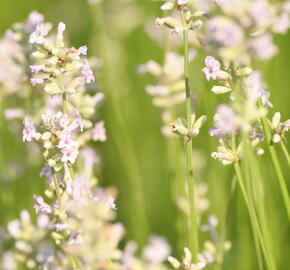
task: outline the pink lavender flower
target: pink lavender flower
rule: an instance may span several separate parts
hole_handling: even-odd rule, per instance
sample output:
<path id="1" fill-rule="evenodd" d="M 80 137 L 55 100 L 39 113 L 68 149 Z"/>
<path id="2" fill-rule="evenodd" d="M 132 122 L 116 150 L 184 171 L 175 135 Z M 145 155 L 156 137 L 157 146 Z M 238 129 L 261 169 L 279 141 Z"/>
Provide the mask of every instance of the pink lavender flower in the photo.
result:
<path id="1" fill-rule="evenodd" d="M 43 44 L 45 39 L 45 37 L 48 33 L 48 31 L 47 27 L 43 24 L 42 23 L 37 25 L 35 31 L 30 35 L 29 42 L 32 44 L 36 43 L 37 44 Z"/>
<path id="2" fill-rule="evenodd" d="M 272 27 L 275 33 L 285 34 L 289 28 L 290 27 L 290 23 L 289 14 L 286 12 L 282 12 L 275 20 L 273 27 Z"/>
<path id="3" fill-rule="evenodd" d="M 56 223 L 55 226 L 56 231 L 59 232 L 69 228 L 70 226 L 68 224 L 64 224 Z"/>
<path id="4" fill-rule="evenodd" d="M 48 182 L 51 183 L 52 181 L 52 170 L 48 163 L 46 163 L 44 167 L 42 169 L 40 173 L 40 177 L 45 176 L 46 176 Z"/>
<path id="5" fill-rule="evenodd" d="M 31 33 L 34 32 L 37 26 L 38 25 L 42 24 L 44 20 L 44 16 L 36 11 L 32 11 L 29 15 L 26 26 L 26 30 Z"/>
<path id="6" fill-rule="evenodd" d="M 91 136 L 93 141 L 99 141 L 103 142 L 106 141 L 107 137 L 106 136 L 106 130 L 104 126 L 104 121 L 99 121 L 101 122 L 97 122 L 91 132 Z"/>
<path id="7" fill-rule="evenodd" d="M 30 65 L 29 67 L 32 73 L 39 74 L 37 73 L 43 69 L 43 65 Z"/>
<path id="8" fill-rule="evenodd" d="M 276 46 L 273 44 L 272 37 L 270 34 L 265 34 L 261 36 L 256 38 L 250 43 L 250 47 L 254 54 L 255 55 L 262 60 L 267 60 L 271 58 L 276 54 L 278 50 Z"/>
<path id="9" fill-rule="evenodd" d="M 97 155 L 94 149 L 90 147 L 86 147 L 81 151 L 81 155 L 84 161 L 84 167 L 83 174 L 86 176 L 90 176 L 92 172 L 94 164 L 100 162 L 100 158 Z"/>
<path id="10" fill-rule="evenodd" d="M 73 163 L 71 164 L 75 163 L 76 159 L 78 155 L 78 149 L 74 147 L 70 147 L 72 148 L 64 148 L 61 150 L 62 154 L 61 161 L 65 163 L 68 162 Z"/>
<path id="11" fill-rule="evenodd" d="M 90 83 L 94 81 L 94 76 L 92 71 L 87 60 L 84 60 L 83 63 L 81 75 L 80 77 L 81 81 L 88 83 Z"/>
<path id="12" fill-rule="evenodd" d="M 69 187 L 69 194 L 74 203 L 75 203 L 78 205 L 82 205 L 86 199 L 87 200 L 91 195 L 90 189 L 89 187 L 88 180 L 84 177 L 77 177 L 72 181 L 70 183 L 71 187 Z"/>
<path id="13" fill-rule="evenodd" d="M 58 145 L 57 145 L 59 149 L 68 148 L 76 148 L 78 147 L 78 143 L 77 142 L 73 140 L 73 134 L 71 133 L 67 133 L 67 132 L 61 135 L 60 136 L 60 140 Z"/>
<path id="14" fill-rule="evenodd" d="M 71 236 L 68 242 L 68 244 L 73 245 L 79 245 L 83 244 L 84 240 L 82 236 L 77 232 L 73 231 L 71 234 Z"/>
<path id="15" fill-rule="evenodd" d="M 254 71 L 246 78 L 244 83 L 247 88 L 251 90 L 251 97 L 256 101 L 259 99 L 257 98 L 261 98 L 264 105 L 267 106 L 272 107 L 272 104 L 269 99 L 270 97 L 270 93 L 264 90 L 266 86 L 263 81 L 261 72 L 255 71 Z"/>
<path id="16" fill-rule="evenodd" d="M 158 236 L 151 236 L 150 239 L 149 244 L 144 248 L 143 253 L 144 258 L 151 264 L 157 264 L 161 263 L 168 257 L 171 252 L 171 249 L 165 238 Z"/>
<path id="17" fill-rule="evenodd" d="M 215 136 L 219 138 L 223 137 L 222 136 L 221 129 L 219 128 L 211 128 L 209 131 L 210 136 Z"/>
<path id="18" fill-rule="evenodd" d="M 207 26 L 208 34 L 208 38 L 219 45 L 229 47 L 233 47 L 241 44 L 244 38 L 244 33 L 241 27 L 232 20 L 228 18 L 219 16 L 212 19 L 208 22 Z"/>
<path id="19" fill-rule="evenodd" d="M 35 203 L 33 207 L 35 208 L 36 212 L 37 213 L 41 213 L 48 214 L 52 213 L 52 211 L 51 206 L 44 202 L 44 199 L 40 196 L 33 195 L 33 197 L 35 201 Z"/>
<path id="20" fill-rule="evenodd" d="M 253 1 L 249 9 L 252 19 L 255 23 L 257 26 L 264 27 L 269 25 L 271 21 L 272 16 L 271 11 L 270 11 L 268 2 L 264 0 L 256 0 L 258 1 Z"/>
<path id="21" fill-rule="evenodd" d="M 43 84 L 44 82 L 44 80 L 39 78 L 31 78 L 30 81 L 33 86 L 37 85 L 38 84 Z"/>
<path id="22" fill-rule="evenodd" d="M 220 134 L 224 135 L 232 133 L 236 128 L 236 116 L 233 110 L 230 106 L 226 105 L 220 105 L 217 110 L 217 112 L 214 118 L 215 122 L 215 127 L 219 129 Z"/>
<path id="23" fill-rule="evenodd" d="M 24 123 L 23 136 L 23 141 L 26 141 L 31 142 L 33 138 L 38 139 L 40 138 L 40 134 L 36 132 L 35 126 L 34 126 L 33 122 L 32 122 L 26 117 L 23 122 Z"/>
<path id="24" fill-rule="evenodd" d="M 81 46 L 78 50 L 80 54 L 85 55 L 87 55 L 87 46 Z"/>
<path id="25" fill-rule="evenodd" d="M 201 70 L 203 71 L 205 75 L 207 80 L 209 81 L 211 79 L 217 79 L 220 71 L 221 66 L 220 62 L 213 57 L 211 56 L 207 56 L 205 59 L 205 64 L 206 66 Z"/>
<path id="26" fill-rule="evenodd" d="M 74 109 L 71 112 L 71 114 L 74 118 L 74 120 L 71 125 L 70 128 L 72 130 L 74 130 L 80 128 L 80 131 L 83 131 L 83 126 L 81 116 L 78 110 Z"/>
<path id="27" fill-rule="evenodd" d="M 4 111 L 4 115 L 7 120 L 10 120 L 18 118 L 22 118 L 24 114 L 24 111 L 22 109 L 18 108 L 13 108 L 15 109 L 7 109 Z"/>

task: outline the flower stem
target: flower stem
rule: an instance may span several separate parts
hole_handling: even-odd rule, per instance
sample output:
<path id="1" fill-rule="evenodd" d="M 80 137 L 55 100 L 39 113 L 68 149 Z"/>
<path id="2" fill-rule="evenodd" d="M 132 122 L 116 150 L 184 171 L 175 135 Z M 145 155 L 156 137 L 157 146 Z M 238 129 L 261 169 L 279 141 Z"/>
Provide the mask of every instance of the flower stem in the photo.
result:
<path id="1" fill-rule="evenodd" d="M 63 94 L 63 113 L 66 114 L 68 113 L 67 99 L 67 95 L 65 91 Z"/>
<path id="2" fill-rule="evenodd" d="M 265 244 L 265 242 L 259 223 L 255 210 L 255 208 L 253 204 L 248 195 L 242 173 L 239 161 L 238 161 L 234 163 L 234 167 L 238 182 L 248 210 L 254 234 L 258 235 L 256 236 L 259 240 L 264 257 L 269 270 L 270 269 L 272 270 L 276 269 L 271 258 L 271 256 Z M 236 147 L 235 136 L 233 133 L 232 140 L 232 148 L 234 152 L 236 151 Z"/>
<path id="3" fill-rule="evenodd" d="M 269 228 L 265 212 L 264 199 L 264 191 L 258 163 L 255 155 L 248 139 L 247 134 L 243 134 L 243 140 L 245 152 L 245 161 L 244 161 L 247 165 L 249 169 L 250 174 L 249 181 L 251 187 L 252 204 L 258 208 L 256 209 L 261 226 L 261 230 L 264 239 L 265 245 L 268 251 L 268 259 L 270 263 L 274 266 L 274 260 L 272 254 L 270 236 Z"/>
<path id="4" fill-rule="evenodd" d="M 185 143 L 186 147 L 187 172 L 188 201 L 190 206 L 190 218 L 189 227 L 190 231 L 189 236 L 189 247 L 192 254 L 194 260 L 197 260 L 197 256 L 199 247 L 198 235 L 197 222 L 197 215 L 195 205 L 195 186 L 196 184 L 194 179 L 193 170 L 193 164 L 192 141 L 190 137 Z M 180 16 L 184 27 L 183 34 L 184 63 L 184 75 L 186 98 L 186 106 L 187 126 L 189 129 L 192 125 L 192 111 L 191 98 L 189 76 L 189 64 L 188 41 L 188 29 L 185 22 L 184 15 L 182 10 L 180 10 Z"/>
<path id="5" fill-rule="evenodd" d="M 282 141 L 281 139 L 280 144 L 282 151 L 283 152 L 285 157 L 287 161 L 288 166 L 290 167 L 290 156 L 287 149 L 285 144 L 283 140 Z"/>
<path id="6" fill-rule="evenodd" d="M 54 174 L 53 179 L 55 187 L 56 194 L 58 205 L 59 205 L 60 213 L 63 213 L 63 206 L 62 202 L 60 189 L 59 184 L 58 178 L 57 178 L 56 174 Z"/>
<path id="7" fill-rule="evenodd" d="M 288 219 L 290 222 L 290 201 L 286 183 L 283 174 L 278 158 L 276 151 L 272 143 L 271 133 L 269 125 L 267 121 L 267 118 L 265 116 L 261 118 L 261 121 L 266 140 L 267 145 L 270 153 L 274 169 L 278 179 L 281 191 L 285 206 L 287 211 Z M 263 108 L 263 104 L 260 98 L 258 101 L 258 106 Z"/>

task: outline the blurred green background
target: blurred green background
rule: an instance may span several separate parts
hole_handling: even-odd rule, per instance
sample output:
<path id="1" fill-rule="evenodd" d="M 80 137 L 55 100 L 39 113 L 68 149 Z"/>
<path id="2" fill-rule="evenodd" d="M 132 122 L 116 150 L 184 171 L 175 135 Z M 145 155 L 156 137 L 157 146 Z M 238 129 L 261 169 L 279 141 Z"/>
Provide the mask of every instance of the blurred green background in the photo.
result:
<path id="1" fill-rule="evenodd" d="M 167 237 L 175 252 L 178 256 L 182 253 L 178 244 L 176 225 L 177 211 L 171 196 L 176 176 L 176 167 L 179 172 L 178 177 L 183 177 L 184 161 L 182 155 L 173 156 L 169 144 L 175 143 L 181 147 L 183 142 L 177 140 L 168 142 L 160 132 L 162 123 L 159 109 L 153 106 L 150 98 L 144 91 L 145 85 L 153 82 L 153 77 L 136 75 L 135 68 L 151 59 L 162 62 L 163 55 L 162 48 L 148 36 L 144 28 L 148 20 L 160 16 L 159 3 L 145 0 L 105 0 L 101 9 L 91 9 L 86 0 L 51 0 L 47 1 L 31 0 L 0 0 L 0 36 L 15 22 L 24 21 L 32 10 L 36 10 L 44 14 L 47 21 L 54 23 L 61 21 L 67 23 L 67 36 L 73 46 L 89 45 L 89 55 L 96 55 L 105 62 L 99 78 L 102 91 L 106 94 L 106 101 L 102 111 L 102 116 L 106 122 L 108 137 L 107 142 L 96 146 L 102 158 L 102 166 L 100 174 L 101 185 L 112 185 L 118 187 L 118 219 L 124 223 L 127 229 L 126 239 L 137 239 L 142 246 L 149 234 L 158 234 Z M 193 88 L 197 98 L 196 110 L 199 115 L 204 114 L 208 115 L 208 120 L 200 135 L 194 141 L 194 148 L 200 150 L 194 159 L 198 166 L 203 160 L 205 167 L 198 175 L 198 180 L 206 182 L 209 186 L 210 209 L 206 214 L 216 214 L 220 221 L 224 220 L 227 210 L 226 239 L 232 240 L 232 250 L 227 254 L 223 269 L 233 269 L 237 270 L 256 269 L 255 253 L 248 215 L 239 190 L 230 193 L 233 176 L 232 168 L 223 166 L 217 161 L 210 159 L 210 153 L 216 150 L 217 141 L 208 135 L 208 131 L 212 125 L 212 117 L 218 104 L 225 100 L 210 93 L 210 86 L 205 80 L 201 72 L 205 55 L 200 51 L 191 66 L 191 77 Z M 31 160 L 27 159 L 26 149 L 20 137 L 11 136 L 8 130 L 8 123 L 4 120 L 1 111 L 1 134 L 0 149 L 1 153 L 0 176 L 0 226 L 4 226 L 9 220 L 17 217 L 21 209 L 26 208 L 32 213 L 32 194 L 43 192 L 45 182 L 39 178 L 40 161 L 31 169 Z M 267 213 L 270 218 L 270 230 L 278 269 L 289 269 L 290 232 L 278 185 L 268 157 L 260 157 L 260 166 L 266 188 Z M 274 111 L 280 111 L 284 120 L 289 117 L 290 109 L 289 103 L 290 67 L 290 34 L 276 39 L 280 52 L 270 63 L 255 63 L 256 67 L 264 72 L 264 77 L 272 96 L 271 100 L 275 108 L 269 112 L 271 116 Z M 284 163 L 285 176 L 289 183 L 290 173 Z M 201 233 L 204 240 L 208 237 L 205 233 Z M 145 206 L 145 215 L 141 214 Z M 232 199 L 228 208 L 230 195 Z M 138 195 L 141 189 L 142 198 Z M 140 201 L 136 206 L 135 201 Z"/>

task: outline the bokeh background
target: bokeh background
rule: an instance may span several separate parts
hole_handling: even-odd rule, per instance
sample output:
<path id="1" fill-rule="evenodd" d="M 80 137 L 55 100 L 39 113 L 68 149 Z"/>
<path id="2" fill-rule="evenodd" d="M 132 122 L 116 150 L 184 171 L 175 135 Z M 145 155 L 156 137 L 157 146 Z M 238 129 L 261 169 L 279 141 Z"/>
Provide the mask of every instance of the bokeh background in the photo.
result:
<path id="1" fill-rule="evenodd" d="M 106 122 L 108 138 L 107 142 L 95 145 L 102 159 L 102 164 L 99 173 L 100 184 L 106 186 L 115 186 L 118 190 L 118 220 L 124 223 L 127 229 L 126 239 L 136 239 L 142 246 L 150 234 L 166 236 L 173 248 L 174 255 L 180 256 L 182 243 L 177 233 L 176 222 L 178 215 L 172 196 L 176 187 L 174 182 L 176 178 L 184 178 L 184 159 L 181 152 L 183 142 L 178 140 L 168 141 L 160 132 L 162 122 L 159 109 L 153 106 L 150 98 L 144 90 L 146 85 L 155 81 L 149 76 L 141 76 L 136 73 L 136 67 L 152 59 L 162 63 L 163 55 L 162 46 L 148 35 L 146 28 L 153 26 L 152 20 L 161 15 L 159 9 L 160 3 L 146 0 L 105 0 L 100 8 L 91 8 L 85 0 L 52 0 L 48 1 L 30 0 L 0 0 L 0 36 L 15 22 L 25 20 L 31 11 L 36 10 L 44 14 L 47 21 L 54 23 L 61 21 L 67 24 L 67 38 L 72 46 L 88 45 L 90 55 L 94 55 L 103 60 L 104 64 L 98 76 L 100 87 L 107 97 L 101 113 Z M 213 95 L 210 91 L 210 84 L 206 82 L 201 72 L 205 55 L 200 51 L 191 65 L 191 78 L 194 92 L 196 96 L 196 112 L 208 115 L 208 120 L 200 135 L 193 141 L 195 152 L 194 162 L 198 170 L 197 180 L 205 182 L 209 185 L 208 195 L 210 202 L 210 207 L 203 219 L 210 214 L 216 214 L 222 224 L 227 239 L 232 241 L 232 249 L 226 256 L 222 269 L 233 269 L 238 270 L 257 269 L 253 242 L 248 215 L 239 189 L 232 189 L 233 171 L 231 167 L 225 167 L 210 158 L 210 153 L 216 150 L 217 141 L 207 134 L 212 124 L 212 117 L 218 104 L 226 100 L 222 97 Z M 44 192 L 44 180 L 39 178 L 39 171 L 42 165 L 40 159 L 30 155 L 20 137 L 11 134 L 8 123 L 3 116 L 3 111 L 7 105 L 1 102 L 0 120 L 0 226 L 5 226 L 9 220 L 17 218 L 21 209 L 28 209 L 34 216 L 32 194 Z M 269 158 L 265 156 L 258 159 L 266 187 L 267 201 L 267 213 L 270 218 L 270 230 L 278 269 L 289 269 L 290 239 L 290 231 L 277 183 Z M 290 74 L 290 34 L 276 38 L 280 53 L 268 63 L 255 63 L 255 67 L 263 71 L 265 80 L 272 95 L 271 100 L 275 107 L 270 112 L 280 111 L 285 121 L 290 114 L 289 98 Z M 285 176 L 289 185 L 290 171 L 284 163 Z M 207 239 L 207 235 L 201 233 L 203 239 Z"/>

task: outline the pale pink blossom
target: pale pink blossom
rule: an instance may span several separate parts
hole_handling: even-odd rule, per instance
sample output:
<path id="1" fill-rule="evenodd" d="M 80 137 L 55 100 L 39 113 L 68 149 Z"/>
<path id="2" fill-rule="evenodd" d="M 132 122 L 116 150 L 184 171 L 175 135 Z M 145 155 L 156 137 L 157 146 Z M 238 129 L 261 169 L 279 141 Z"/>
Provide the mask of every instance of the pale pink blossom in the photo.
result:
<path id="1" fill-rule="evenodd" d="M 89 184 L 87 178 L 83 177 L 76 177 L 76 178 L 72 180 L 69 184 L 70 184 L 70 186 L 68 190 L 68 193 L 73 201 L 73 203 L 75 203 L 80 206 L 81 205 L 91 196 L 91 192 L 89 186 Z"/>
<path id="2" fill-rule="evenodd" d="M 255 23 L 258 26 L 263 27 L 268 26 L 271 22 L 272 16 L 268 1 L 262 0 L 255 0 L 257 1 L 253 1 L 249 9 L 252 19 Z"/>
<path id="3" fill-rule="evenodd" d="M 205 75 L 207 80 L 214 79 L 214 80 L 218 78 L 220 71 L 221 66 L 220 62 L 213 57 L 211 56 L 207 56 L 205 59 L 205 64 L 206 66 L 201 70 L 203 71 Z"/>
<path id="4" fill-rule="evenodd" d="M 56 223 L 55 226 L 56 231 L 59 232 L 63 231 L 64 230 L 69 228 L 70 226 L 67 224 Z"/>
<path id="5" fill-rule="evenodd" d="M 269 99 L 270 97 L 270 93 L 266 91 L 265 90 L 266 86 L 264 82 L 263 83 L 262 73 L 257 71 L 254 71 L 246 78 L 244 83 L 247 88 L 251 90 L 251 97 L 256 101 L 260 98 L 261 98 L 264 105 L 267 106 L 271 107 L 273 106 Z"/>
<path id="6" fill-rule="evenodd" d="M 45 37 L 48 33 L 48 30 L 46 26 L 42 23 L 37 25 L 35 31 L 30 35 L 29 42 L 33 44 L 34 43 L 39 44 L 43 44 L 45 39 Z"/>
<path id="7" fill-rule="evenodd" d="M 81 155 L 84 161 L 84 165 L 83 174 L 86 176 L 91 176 L 91 175 L 93 172 L 93 167 L 95 163 L 99 163 L 100 162 L 100 158 L 97 155 L 94 149 L 90 147 L 86 147 L 81 151 Z"/>
<path id="8" fill-rule="evenodd" d="M 284 34 L 287 32 L 290 26 L 290 22 L 289 15 L 287 12 L 283 12 L 277 17 L 276 17 L 275 21 L 272 27 L 275 33 Z"/>
<path id="9" fill-rule="evenodd" d="M 36 11 L 33 11 L 29 14 L 28 19 L 26 25 L 26 30 L 31 33 L 34 32 L 37 26 L 38 25 L 42 24 L 44 20 L 44 15 L 41 14 Z"/>
<path id="10" fill-rule="evenodd" d="M 52 181 L 52 169 L 47 162 L 44 167 L 42 169 L 40 173 L 40 177 L 45 176 L 48 182 L 51 183 Z"/>
<path id="11" fill-rule="evenodd" d="M 208 38 L 219 45 L 228 47 L 232 47 L 240 45 L 243 42 L 244 38 L 244 33 L 242 28 L 236 23 L 232 20 L 228 18 L 220 16 L 217 16 L 210 20 L 209 21 L 207 25 L 208 34 Z"/>
<path id="12" fill-rule="evenodd" d="M 19 119 L 23 117 L 24 113 L 25 112 L 21 109 L 17 108 L 12 108 L 14 109 L 7 109 L 4 111 L 4 115 L 7 120 Z"/>
<path id="13" fill-rule="evenodd" d="M 78 149 L 73 147 L 71 148 L 63 148 L 61 151 L 62 154 L 61 161 L 65 163 L 68 162 L 73 163 L 71 164 L 75 163 L 76 159 L 78 155 Z"/>
<path id="14" fill-rule="evenodd" d="M 77 232 L 73 231 L 71 234 L 71 236 L 68 242 L 68 244 L 73 245 L 79 245 L 83 244 L 84 240 L 82 236 Z"/>
<path id="15" fill-rule="evenodd" d="M 276 54 L 278 50 L 276 46 L 273 43 L 273 39 L 271 35 L 269 34 L 265 34 L 263 35 L 258 37 L 253 40 L 252 41 L 250 44 L 250 48 L 254 54 L 256 56 L 262 60 L 267 60 L 271 58 Z"/>
<path id="16" fill-rule="evenodd" d="M 53 213 L 52 212 L 51 206 L 44 202 L 44 199 L 40 196 L 33 195 L 33 197 L 35 201 L 35 202 L 34 206 L 33 206 L 36 211 L 36 213 L 40 213 L 47 214 Z"/>
<path id="17" fill-rule="evenodd" d="M 81 74 L 80 79 L 83 82 L 90 83 L 94 81 L 94 76 L 92 71 L 87 60 L 84 60 L 83 62 Z"/>
<path id="18" fill-rule="evenodd" d="M 158 236 L 151 236 L 149 242 L 149 244 L 144 248 L 143 253 L 143 257 L 151 264 L 157 264 L 161 263 L 170 255 L 171 251 L 171 249 L 168 243 L 165 238 Z"/>
<path id="19" fill-rule="evenodd" d="M 31 142 L 33 138 L 38 139 L 40 138 L 40 134 L 36 132 L 35 126 L 34 126 L 33 122 L 32 122 L 26 117 L 23 122 L 24 123 L 23 136 L 23 141 L 26 141 Z"/>
<path id="20" fill-rule="evenodd" d="M 38 84 L 43 84 L 44 82 L 44 80 L 40 78 L 31 78 L 30 81 L 33 86 L 37 85 Z"/>
<path id="21" fill-rule="evenodd" d="M 76 148 L 78 147 L 78 143 L 77 142 L 73 140 L 73 134 L 71 133 L 65 133 L 60 135 L 60 140 L 58 145 L 57 145 L 59 149 L 68 148 Z"/>
<path id="22" fill-rule="evenodd" d="M 29 67 L 32 73 L 39 74 L 37 73 L 43 69 L 43 65 L 30 65 Z"/>
<path id="23" fill-rule="evenodd" d="M 93 141 L 99 141 L 103 142 L 106 141 L 107 137 L 106 136 L 106 130 L 104 126 L 104 121 L 99 121 L 101 122 L 97 122 L 91 132 L 91 136 Z"/>
<path id="24" fill-rule="evenodd" d="M 78 50 L 80 54 L 85 55 L 87 54 L 87 46 L 81 46 Z"/>
<path id="25" fill-rule="evenodd" d="M 71 114 L 74 118 L 74 120 L 70 126 L 70 130 L 72 131 L 76 129 L 80 128 L 80 131 L 83 131 L 83 126 L 81 116 L 78 110 L 74 109 L 71 112 Z"/>
<path id="26" fill-rule="evenodd" d="M 235 113 L 232 108 L 228 105 L 220 105 L 217 110 L 217 112 L 214 118 L 215 122 L 215 127 L 219 129 L 220 134 L 224 135 L 232 133 L 236 128 L 236 126 L 237 118 Z"/>

